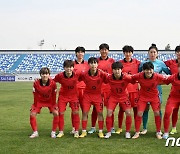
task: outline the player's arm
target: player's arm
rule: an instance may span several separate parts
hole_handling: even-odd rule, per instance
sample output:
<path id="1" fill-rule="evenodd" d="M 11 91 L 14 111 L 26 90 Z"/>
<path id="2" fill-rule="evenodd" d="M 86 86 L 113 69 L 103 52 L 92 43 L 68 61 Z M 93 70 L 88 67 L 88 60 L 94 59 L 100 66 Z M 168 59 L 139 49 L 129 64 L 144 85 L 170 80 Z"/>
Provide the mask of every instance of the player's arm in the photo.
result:
<path id="1" fill-rule="evenodd" d="M 140 77 L 140 73 L 135 73 L 137 74 L 131 75 L 131 78 L 130 83 L 135 84 L 136 82 L 137 84 Z"/>
<path id="2" fill-rule="evenodd" d="M 161 63 L 162 67 L 162 71 L 167 74 L 171 74 L 170 70 L 166 65 L 164 62 Z"/>
<path id="3" fill-rule="evenodd" d="M 33 88 L 33 93 L 34 101 L 34 105 L 37 106 L 38 98 L 38 93 L 36 89 L 36 85 L 34 81 Z"/>

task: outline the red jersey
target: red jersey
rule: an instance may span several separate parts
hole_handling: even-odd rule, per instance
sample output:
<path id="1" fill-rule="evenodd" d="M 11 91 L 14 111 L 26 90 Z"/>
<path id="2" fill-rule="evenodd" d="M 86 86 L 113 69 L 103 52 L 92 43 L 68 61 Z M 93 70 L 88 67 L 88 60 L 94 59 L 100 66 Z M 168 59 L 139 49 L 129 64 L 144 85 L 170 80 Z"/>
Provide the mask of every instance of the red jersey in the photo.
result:
<path id="1" fill-rule="evenodd" d="M 89 69 L 89 66 L 87 62 L 83 60 L 82 63 L 78 63 L 75 59 L 74 64 L 74 71 L 78 74 L 79 74 L 83 71 L 85 71 Z M 85 83 L 82 81 L 77 83 L 77 88 L 80 88 L 84 89 L 85 87 Z"/>
<path id="2" fill-rule="evenodd" d="M 73 72 L 72 76 L 69 79 L 66 75 L 65 72 L 60 72 L 62 73 L 57 74 L 54 79 L 55 82 L 59 82 L 61 85 L 60 92 L 59 90 L 59 95 L 63 95 L 64 97 L 73 98 L 71 99 L 77 98 L 77 86 L 78 78 L 79 76 L 75 73 Z"/>
<path id="3" fill-rule="evenodd" d="M 119 61 L 123 64 L 123 67 L 122 72 L 127 72 L 125 73 L 130 74 L 132 75 L 138 73 L 138 69 L 140 64 L 140 60 L 139 62 L 138 60 L 134 58 L 133 60 L 132 58 L 130 62 L 129 60 L 129 62 L 124 59 Z M 133 84 L 129 83 L 127 87 L 127 89 L 129 93 L 132 92 L 137 92 L 138 90 L 138 84 L 136 83 L 137 84 Z"/>
<path id="4" fill-rule="evenodd" d="M 55 105 L 56 103 L 56 91 L 57 89 L 56 84 L 52 79 L 48 79 L 48 81 L 45 86 L 43 84 L 41 79 L 39 79 L 35 81 L 33 85 L 33 89 L 34 101 L 34 106 L 37 107 L 50 107 Z"/>
<path id="5" fill-rule="evenodd" d="M 171 83 L 172 85 L 170 93 L 170 96 L 174 96 L 173 97 L 178 99 L 179 101 L 180 99 L 179 95 L 180 97 L 180 77 L 178 73 L 177 73 L 175 74 L 174 74 L 167 78 L 168 79 L 164 82 L 167 84 Z"/>
<path id="6" fill-rule="evenodd" d="M 112 63 L 116 62 L 114 60 L 114 59 L 107 57 L 105 60 L 100 57 L 99 59 L 98 57 L 98 68 L 109 74 L 112 74 Z M 102 87 L 102 91 L 110 91 L 110 86 L 107 84 L 103 83 Z"/>
<path id="7" fill-rule="evenodd" d="M 138 73 L 134 75 L 132 75 L 133 82 L 134 81 L 138 81 L 141 87 L 140 90 L 139 95 L 140 93 L 140 97 L 144 99 L 149 101 L 152 100 L 157 99 L 158 97 L 159 92 L 158 91 L 157 86 L 165 81 L 166 79 L 163 75 L 156 73 L 155 72 L 151 78 L 146 78 L 144 72 L 140 72 L 142 73 Z"/>
<path id="8" fill-rule="evenodd" d="M 105 82 L 107 75 L 106 73 L 100 70 L 97 70 L 96 74 L 94 75 L 96 76 L 91 76 L 90 71 L 89 69 L 88 71 L 82 72 L 79 79 L 80 81 L 84 81 L 84 82 L 86 85 L 84 92 L 84 93 L 97 94 L 97 95 L 101 94 L 101 87 L 103 82 Z"/>
<path id="9" fill-rule="evenodd" d="M 123 75 L 119 78 L 121 79 L 116 80 L 113 74 L 109 75 L 106 81 L 108 82 L 111 88 L 111 91 L 110 96 L 116 97 L 118 101 L 126 101 L 128 98 L 128 94 L 127 87 L 129 83 L 131 80 L 131 76 L 129 76 L 126 74 L 121 74 Z"/>
<path id="10" fill-rule="evenodd" d="M 170 68 L 171 74 L 179 73 L 178 72 L 178 60 L 176 59 L 171 60 L 173 59 L 169 60 L 168 60 L 163 63 L 167 64 L 165 65 Z"/>

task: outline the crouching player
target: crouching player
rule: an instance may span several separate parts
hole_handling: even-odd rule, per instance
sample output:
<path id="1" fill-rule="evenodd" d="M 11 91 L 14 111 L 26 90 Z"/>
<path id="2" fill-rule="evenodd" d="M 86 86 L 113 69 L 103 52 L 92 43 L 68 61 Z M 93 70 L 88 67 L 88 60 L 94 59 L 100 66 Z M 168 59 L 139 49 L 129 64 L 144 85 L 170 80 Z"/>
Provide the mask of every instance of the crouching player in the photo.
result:
<path id="1" fill-rule="evenodd" d="M 109 84 L 111 88 L 111 91 L 110 96 L 108 101 L 107 110 L 106 125 L 108 133 L 107 133 L 105 137 L 106 139 L 110 137 L 111 135 L 112 118 L 111 117 L 114 110 L 118 103 L 126 114 L 126 132 L 125 136 L 127 139 L 131 138 L 130 132 L 132 120 L 131 117 L 131 106 L 129 101 L 128 96 L 127 86 L 131 80 L 131 77 L 126 74 L 123 74 L 122 71 L 123 66 L 121 62 L 115 62 L 112 64 L 112 68 L 113 72 L 109 77 L 108 75 L 107 81 Z"/>
<path id="2" fill-rule="evenodd" d="M 100 138 L 104 138 L 103 131 L 104 120 L 103 117 L 103 104 L 101 94 L 101 89 L 102 83 L 106 80 L 107 74 L 102 71 L 98 69 L 98 59 L 93 57 L 92 57 L 88 59 L 88 63 L 90 67 L 90 68 L 88 71 L 82 72 L 80 76 L 80 80 L 84 81 L 84 82 L 86 85 L 84 92 L 83 98 L 82 109 L 83 113 L 82 114 L 82 134 L 78 137 L 81 137 L 82 138 L 87 136 L 87 132 L 86 129 L 87 127 L 88 113 L 90 109 L 91 105 L 94 105 L 96 109 L 98 115 L 98 119 L 99 131 L 98 135 Z"/>
<path id="3" fill-rule="evenodd" d="M 165 109 L 165 113 L 163 121 L 164 121 L 164 131 L 163 138 L 166 139 L 169 137 L 169 129 L 170 121 L 170 117 L 174 110 L 174 109 L 178 110 L 180 105 L 180 63 L 178 63 L 178 73 L 176 73 L 167 78 L 166 84 L 167 84 L 171 83 L 172 85 L 171 89 L 167 102 Z"/>
<path id="4" fill-rule="evenodd" d="M 51 114 L 52 112 L 54 117 L 53 119 L 53 123 L 51 135 L 52 138 L 56 138 L 56 129 L 58 125 L 58 119 L 59 121 L 58 113 L 58 109 L 56 105 L 56 89 L 57 91 L 56 83 L 51 79 L 50 78 L 50 72 L 49 68 L 45 67 L 42 67 L 40 71 L 40 76 L 41 78 L 35 81 L 33 85 L 34 104 L 32 106 L 30 112 L 30 122 L 33 132 L 30 138 L 35 138 L 39 136 L 37 128 L 36 115 L 40 113 L 42 107 L 48 107 Z"/>
<path id="5" fill-rule="evenodd" d="M 54 79 L 55 82 L 59 82 L 61 84 L 61 88 L 59 92 L 58 102 L 59 112 L 59 134 L 56 136 L 60 138 L 65 135 L 64 134 L 63 129 L 64 131 L 64 113 L 66 109 L 67 103 L 69 103 L 72 111 L 72 122 L 75 129 L 74 137 L 77 138 L 79 137 L 79 126 L 80 122 L 79 113 L 79 106 L 77 90 L 78 75 L 73 72 L 74 66 L 74 62 L 71 60 L 65 60 L 63 65 L 64 69 L 64 72 L 62 72 L 56 75 Z"/>
<path id="6" fill-rule="evenodd" d="M 134 136 L 131 138 L 135 139 L 139 137 L 140 132 L 140 128 L 142 120 L 142 116 L 148 102 L 150 102 L 151 105 L 154 113 L 156 128 L 156 136 L 158 139 L 162 139 L 160 130 L 161 128 L 160 106 L 160 101 L 158 95 L 157 85 L 158 85 L 164 82 L 166 79 L 164 76 L 157 73 L 154 73 L 154 65 L 151 63 L 153 62 L 147 62 L 143 64 L 143 72 L 133 75 L 132 78 L 134 81 L 138 81 L 141 87 L 140 90 L 139 94 L 140 96 L 138 102 L 138 113 L 136 117 L 136 122 L 135 126 L 136 132 Z"/>

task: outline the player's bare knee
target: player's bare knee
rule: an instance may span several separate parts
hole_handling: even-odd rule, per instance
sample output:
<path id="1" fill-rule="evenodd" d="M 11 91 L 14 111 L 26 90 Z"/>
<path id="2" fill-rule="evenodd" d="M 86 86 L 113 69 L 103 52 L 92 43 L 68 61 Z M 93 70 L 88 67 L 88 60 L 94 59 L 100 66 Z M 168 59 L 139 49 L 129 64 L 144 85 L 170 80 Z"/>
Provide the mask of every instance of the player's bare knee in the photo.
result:
<path id="1" fill-rule="evenodd" d="M 79 114 L 79 111 L 73 111 L 72 114 Z"/>
<path id="2" fill-rule="evenodd" d="M 154 111 L 154 115 L 157 116 L 161 115 L 160 114 L 160 112 L 158 111 Z"/>
<path id="3" fill-rule="evenodd" d="M 36 117 L 37 113 L 35 112 L 30 112 L 30 116 L 35 117 Z"/>
<path id="4" fill-rule="evenodd" d="M 64 115 L 64 112 L 59 112 L 59 115 Z"/>
<path id="5" fill-rule="evenodd" d="M 110 117 L 112 116 L 113 111 L 112 110 L 108 110 L 107 112 L 107 116 Z"/>
<path id="6" fill-rule="evenodd" d="M 53 111 L 53 116 L 58 116 L 59 114 L 59 112 L 57 111 Z"/>
<path id="7" fill-rule="evenodd" d="M 130 110 L 126 110 L 126 112 L 125 110 L 126 116 L 131 116 L 131 111 Z"/>
<path id="8" fill-rule="evenodd" d="M 138 112 L 137 116 L 138 115 L 140 117 L 144 116 L 143 115 L 143 112 Z"/>

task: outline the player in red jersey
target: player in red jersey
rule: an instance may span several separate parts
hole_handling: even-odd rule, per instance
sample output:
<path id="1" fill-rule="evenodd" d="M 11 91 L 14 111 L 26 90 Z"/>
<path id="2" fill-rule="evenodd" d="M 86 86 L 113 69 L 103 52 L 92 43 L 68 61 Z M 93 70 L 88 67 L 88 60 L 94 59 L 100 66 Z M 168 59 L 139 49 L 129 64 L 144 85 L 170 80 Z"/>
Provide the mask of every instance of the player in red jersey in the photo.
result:
<path id="1" fill-rule="evenodd" d="M 84 60 L 85 50 L 85 48 L 83 47 L 78 46 L 75 50 L 76 58 L 76 60 L 74 62 L 74 72 L 77 72 L 75 73 L 80 74 L 81 72 L 89 69 L 89 65 L 88 65 L 87 61 Z M 78 94 L 79 102 L 81 108 L 82 110 L 82 103 L 83 95 L 85 87 L 85 83 L 82 81 L 81 81 L 77 83 Z M 70 133 L 70 134 L 74 134 L 75 132 L 75 127 L 73 125 L 73 121 L 72 124 L 73 127 L 71 132 Z M 73 116 L 73 114 L 70 115 Z"/>
<path id="2" fill-rule="evenodd" d="M 111 90 L 110 96 L 108 101 L 107 110 L 106 125 L 108 133 L 107 133 L 105 137 L 106 139 L 110 137 L 111 135 L 112 118 L 111 117 L 113 112 L 118 104 L 125 111 L 126 115 L 126 132 L 125 136 L 127 139 L 131 138 L 130 132 L 132 120 L 131 117 L 131 105 L 129 101 L 127 87 L 130 81 L 131 81 L 131 77 L 126 74 L 122 73 L 122 70 L 123 66 L 121 62 L 114 62 L 112 65 L 113 74 L 109 75 L 107 79 L 107 83 L 109 83 Z"/>
<path id="3" fill-rule="evenodd" d="M 98 69 L 98 59 L 93 57 L 92 57 L 88 59 L 88 63 L 90 67 L 90 68 L 88 71 L 82 72 L 80 76 L 80 80 L 84 81 L 86 85 L 86 87 L 84 91 L 83 101 L 82 105 L 83 109 L 82 118 L 82 134 L 79 136 L 82 137 L 82 138 L 87 136 L 86 127 L 87 127 L 88 113 L 90 109 L 91 105 L 94 105 L 96 109 L 98 115 L 98 119 L 99 131 L 98 135 L 100 138 L 104 138 L 103 131 L 104 120 L 103 117 L 103 104 L 101 94 L 101 89 L 102 83 L 106 80 L 107 74 L 104 72 Z"/>
<path id="4" fill-rule="evenodd" d="M 100 45 L 99 48 L 101 56 L 98 59 L 98 68 L 102 70 L 107 73 L 111 74 L 112 73 L 112 69 L 111 66 L 114 61 L 113 59 L 108 57 L 109 49 L 109 45 L 105 43 L 104 43 Z M 101 91 L 102 93 L 104 105 L 107 106 L 107 102 L 111 89 L 110 91 L 110 87 L 109 84 L 107 84 L 103 83 Z M 94 107 L 93 110 L 91 117 L 92 126 L 89 132 L 87 132 L 91 134 L 94 133 L 96 131 L 95 127 L 97 119 L 97 113 Z M 113 127 L 114 124 L 112 124 L 112 133 L 115 133 L 115 131 Z M 112 115 L 113 121 L 114 123 L 114 114 Z"/>
<path id="5" fill-rule="evenodd" d="M 147 62 L 143 64 L 143 72 L 133 75 L 132 78 L 134 81 L 138 81 L 141 87 L 139 93 L 138 108 L 138 112 L 136 118 L 136 123 L 135 127 L 136 131 L 135 135 L 131 138 L 135 139 L 138 138 L 140 133 L 140 128 L 142 120 L 142 116 L 148 102 L 150 102 L 151 105 L 154 112 L 155 121 L 156 127 L 156 136 L 158 139 L 162 139 L 160 130 L 161 126 L 160 107 L 160 100 L 158 96 L 158 94 L 157 85 L 163 83 L 165 79 L 166 78 L 162 75 L 157 73 L 154 73 L 154 65 L 151 63 L 153 62 Z"/>
<path id="6" fill-rule="evenodd" d="M 132 58 L 134 49 L 132 48 L 134 47 L 130 46 L 127 45 L 123 47 L 123 53 L 125 57 L 122 61 L 121 59 L 120 61 L 123 65 L 123 67 L 122 71 L 132 75 L 138 73 L 138 70 L 140 63 L 141 62 L 134 58 Z M 134 121 L 135 121 L 137 113 L 137 102 L 139 97 L 138 88 L 138 84 L 133 84 L 129 83 L 127 87 L 127 88 L 129 95 L 129 100 L 133 109 L 134 113 Z M 124 111 L 120 108 L 118 116 L 119 126 L 118 131 L 117 129 L 116 133 L 119 134 L 122 132 L 122 125 L 124 113 Z"/>
<path id="7" fill-rule="evenodd" d="M 64 113 L 66 109 L 67 104 L 68 102 L 70 106 L 72 111 L 73 116 L 72 117 L 72 122 L 75 129 L 74 137 L 77 138 L 79 137 L 79 127 L 80 123 L 79 112 L 79 103 L 77 91 L 77 84 L 79 76 L 75 73 L 73 72 L 74 66 L 74 62 L 71 60 L 65 60 L 63 65 L 64 69 L 64 72 L 62 72 L 56 75 L 54 79 L 54 81 L 59 83 L 61 84 L 61 88 L 59 92 L 58 102 L 59 112 L 59 134 L 56 136 L 60 138 L 60 137 L 64 136 L 63 129 L 64 131 Z"/>
<path id="8" fill-rule="evenodd" d="M 174 110 L 174 108 L 179 109 L 180 105 L 180 96 L 179 98 L 180 94 L 180 63 L 178 63 L 178 73 L 176 73 L 167 78 L 166 84 L 170 84 L 171 82 L 172 86 L 171 89 L 167 102 L 165 109 L 164 120 L 163 118 L 164 122 L 164 131 L 163 138 L 166 139 L 169 137 L 169 133 L 170 117 Z"/>
<path id="9" fill-rule="evenodd" d="M 165 61 L 166 67 L 167 65 L 170 69 L 172 75 L 173 74 L 178 73 L 178 69 L 177 68 L 179 62 L 180 64 L 180 46 L 176 46 L 175 51 L 175 52 L 177 59 L 173 59 Z M 179 108 L 175 108 L 173 109 L 172 118 L 172 129 L 170 133 L 170 134 L 174 134 L 177 133 L 176 124 L 177 124 L 178 116 L 178 112 Z"/>
<path id="10" fill-rule="evenodd" d="M 40 74 L 41 78 L 35 81 L 33 85 L 34 104 L 32 106 L 30 112 L 30 122 L 33 132 L 30 138 L 34 138 L 39 136 L 38 133 L 36 118 L 36 115 L 41 113 L 40 112 L 42 107 L 48 107 L 51 114 L 52 112 L 54 117 L 53 119 L 53 123 L 51 135 L 52 138 L 56 138 L 56 129 L 58 125 L 58 119 L 59 121 L 58 113 L 58 109 L 56 103 L 56 89 L 57 91 L 56 83 L 51 79 L 50 78 L 50 72 L 49 68 L 45 67 L 43 67 L 42 69 L 41 67 Z"/>

